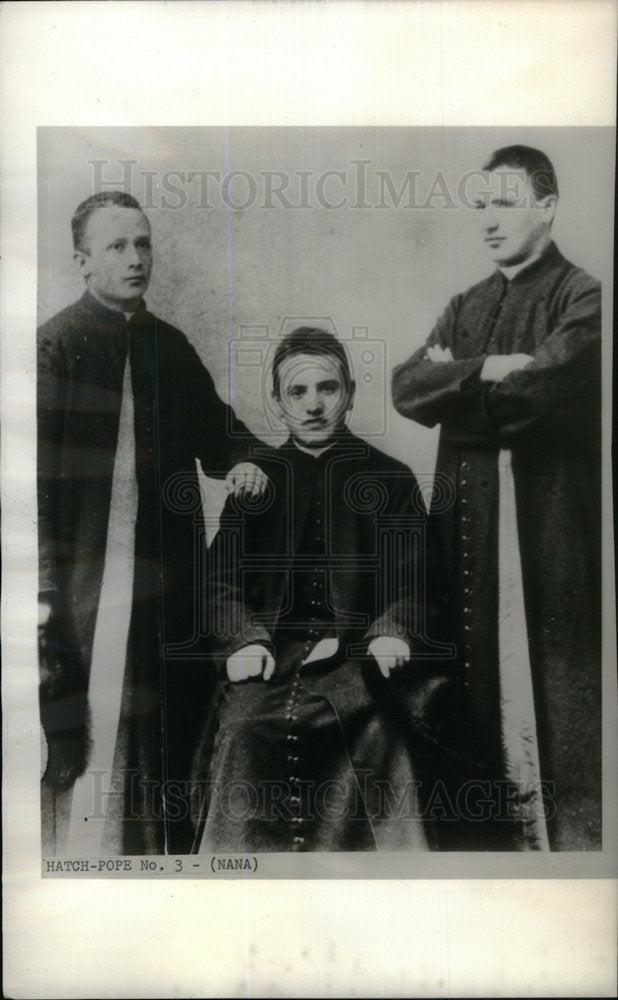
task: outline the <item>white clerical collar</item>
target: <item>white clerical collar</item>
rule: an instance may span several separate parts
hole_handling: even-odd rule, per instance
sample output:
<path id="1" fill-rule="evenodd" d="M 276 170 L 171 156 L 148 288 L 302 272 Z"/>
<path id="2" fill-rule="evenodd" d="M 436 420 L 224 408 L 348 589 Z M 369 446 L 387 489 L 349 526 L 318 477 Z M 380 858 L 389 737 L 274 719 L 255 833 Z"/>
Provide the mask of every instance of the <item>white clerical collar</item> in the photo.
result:
<path id="1" fill-rule="evenodd" d="M 539 251 L 532 256 L 521 262 L 510 266 L 504 266 L 498 265 L 498 269 L 508 281 L 510 281 L 523 270 L 527 268 L 540 258 L 545 251 L 545 247 L 543 250 Z"/>
<path id="2" fill-rule="evenodd" d="M 302 452 L 312 456 L 312 457 L 316 458 L 318 457 L 334 446 L 335 442 L 334 441 L 330 443 L 324 447 L 319 449 L 309 448 L 302 445 L 295 439 L 293 439 L 293 443 L 296 448 Z"/>

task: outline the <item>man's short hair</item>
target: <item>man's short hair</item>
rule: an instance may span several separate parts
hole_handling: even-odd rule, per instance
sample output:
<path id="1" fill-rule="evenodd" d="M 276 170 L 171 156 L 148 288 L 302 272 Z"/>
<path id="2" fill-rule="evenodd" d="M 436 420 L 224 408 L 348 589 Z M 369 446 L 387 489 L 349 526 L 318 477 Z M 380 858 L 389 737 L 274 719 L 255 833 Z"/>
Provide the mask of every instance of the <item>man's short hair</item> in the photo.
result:
<path id="1" fill-rule="evenodd" d="M 132 195 L 121 191 L 103 191 L 95 194 L 83 201 L 77 208 L 71 221 L 71 225 L 74 250 L 82 250 L 84 235 L 89 218 L 98 209 L 110 207 L 122 207 L 136 209 L 143 212 L 141 205 Z"/>
<path id="2" fill-rule="evenodd" d="M 321 328 L 305 327 L 299 327 L 283 337 L 277 346 L 274 356 L 272 373 L 274 394 L 279 397 L 280 389 L 279 368 L 284 360 L 296 354 L 329 355 L 335 357 L 340 363 L 346 387 L 349 391 L 352 384 L 352 379 L 350 365 L 346 350 L 341 341 L 331 333 Z"/>
<path id="3" fill-rule="evenodd" d="M 537 149 L 523 145 L 513 145 L 511 146 L 503 147 L 495 151 L 482 169 L 486 171 L 492 171 L 500 167 L 505 166 L 520 170 L 525 170 L 529 178 L 534 195 L 537 200 L 550 195 L 558 196 L 558 186 L 556 174 L 553 166 L 547 155 Z"/>

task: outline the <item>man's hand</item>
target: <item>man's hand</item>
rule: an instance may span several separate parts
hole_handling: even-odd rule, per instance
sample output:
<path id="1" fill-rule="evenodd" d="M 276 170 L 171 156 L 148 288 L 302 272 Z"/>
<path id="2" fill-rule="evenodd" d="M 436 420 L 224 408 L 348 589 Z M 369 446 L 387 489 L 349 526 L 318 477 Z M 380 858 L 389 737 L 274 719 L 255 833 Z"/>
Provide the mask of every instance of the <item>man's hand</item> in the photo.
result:
<path id="1" fill-rule="evenodd" d="M 439 345 L 433 345 L 428 348 L 426 354 L 426 359 L 437 363 L 441 363 L 453 361 L 454 359 L 453 355 L 449 347 L 443 348 Z"/>
<path id="2" fill-rule="evenodd" d="M 387 679 L 393 670 L 403 666 L 410 658 L 410 649 L 407 642 L 397 637 L 385 636 L 378 636 L 369 643 L 368 652 L 374 657 L 383 676 Z"/>
<path id="3" fill-rule="evenodd" d="M 263 679 L 267 681 L 272 677 L 275 667 L 275 660 L 267 648 L 259 644 L 252 644 L 242 648 L 227 658 L 226 666 L 227 675 L 230 681 L 235 683 L 243 681 L 249 678 L 263 675 Z"/>
<path id="4" fill-rule="evenodd" d="M 502 382 L 504 378 L 512 372 L 525 368 L 534 358 L 530 355 L 522 353 L 505 355 L 488 355 L 485 360 L 479 376 L 481 381 Z"/>
<path id="5" fill-rule="evenodd" d="M 262 495 L 269 481 L 268 477 L 258 466 L 251 462 L 243 462 L 237 464 L 231 469 L 226 478 L 225 483 L 227 491 L 235 495 L 239 495 L 243 493 L 248 493 L 258 497 Z"/>

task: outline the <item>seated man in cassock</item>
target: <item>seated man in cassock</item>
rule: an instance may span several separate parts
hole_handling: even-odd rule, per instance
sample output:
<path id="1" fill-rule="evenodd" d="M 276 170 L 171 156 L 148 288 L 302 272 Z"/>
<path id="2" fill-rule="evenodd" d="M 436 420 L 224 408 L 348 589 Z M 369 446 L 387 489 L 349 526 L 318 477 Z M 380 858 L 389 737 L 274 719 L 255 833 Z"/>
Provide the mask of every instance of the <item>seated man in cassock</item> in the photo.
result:
<path id="1" fill-rule="evenodd" d="M 72 221 L 75 260 L 87 287 L 82 297 L 44 323 L 38 333 L 38 477 L 39 511 L 41 711 L 45 740 L 42 809 L 44 853 L 77 855 L 187 853 L 193 833 L 180 783 L 186 780 L 194 748 L 191 743 L 198 705 L 209 696 L 206 680 L 192 656 L 198 635 L 195 622 L 195 512 L 187 507 L 186 496 L 199 496 L 196 458 L 206 474 L 261 488 L 262 472 L 244 459 L 255 440 L 217 395 L 211 376 L 183 333 L 148 312 L 143 297 L 149 284 L 153 259 L 150 224 L 137 201 L 126 192 L 104 191 L 79 204 Z"/>
<path id="2" fill-rule="evenodd" d="M 290 435 L 280 449 L 265 448 L 256 459 L 269 478 L 269 486 L 258 503 L 229 498 L 211 551 L 212 659 L 219 672 L 219 683 L 194 766 L 195 851 L 279 851 L 428 850 L 419 792 L 413 704 L 414 675 L 427 655 L 444 656 L 444 650 L 428 638 L 427 613 L 432 604 L 425 592 L 425 512 L 416 480 L 408 468 L 352 434 L 345 425 L 356 391 L 344 345 L 327 331 L 303 327 L 284 337 L 276 348 L 273 365 L 273 397 Z"/>

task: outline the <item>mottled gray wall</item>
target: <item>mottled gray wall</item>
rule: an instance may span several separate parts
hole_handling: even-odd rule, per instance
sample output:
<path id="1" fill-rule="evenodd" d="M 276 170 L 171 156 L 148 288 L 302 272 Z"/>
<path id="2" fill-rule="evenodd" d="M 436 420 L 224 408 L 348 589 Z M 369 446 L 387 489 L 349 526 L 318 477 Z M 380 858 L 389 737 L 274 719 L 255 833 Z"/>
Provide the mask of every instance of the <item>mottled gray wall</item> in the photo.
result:
<path id="1" fill-rule="evenodd" d="M 268 344 L 284 330 L 305 321 L 329 321 L 342 338 L 357 338 L 352 351 L 359 389 L 351 427 L 421 472 L 432 472 L 437 434 L 398 417 L 390 405 L 389 372 L 418 346 L 451 296 L 491 271 L 475 226 L 475 212 L 461 207 L 457 186 L 465 173 L 478 167 L 495 147 L 518 141 L 546 150 L 557 169 L 562 197 L 554 230 L 557 243 L 568 257 L 601 278 L 607 274 L 611 256 L 613 133 L 610 129 L 559 129 L 323 128 L 94 128 L 47 128 L 39 131 L 39 318 L 43 320 L 82 294 L 82 284 L 73 267 L 69 220 L 76 205 L 95 190 L 98 170 L 105 187 L 127 186 L 145 205 L 155 233 L 155 271 L 146 302 L 152 310 L 184 330 L 210 368 L 220 392 L 257 434 L 274 443 L 278 438 L 264 410 L 260 368 L 248 363 L 268 354 Z M 407 171 L 417 172 L 415 193 L 405 190 L 398 208 L 383 183 L 381 208 L 378 172 L 387 172 L 395 191 L 400 190 Z M 250 337 L 253 350 L 241 352 L 240 363 L 229 366 L 230 340 Z M 227 205 L 221 181 L 232 172 L 238 172 L 230 185 Z M 282 200 L 268 191 L 268 171 L 274 188 L 285 183 Z M 221 180 L 199 178 L 190 172 L 217 171 Z M 137 160 L 126 175 L 120 161 Z M 451 195 L 458 207 L 445 207 Z"/>

